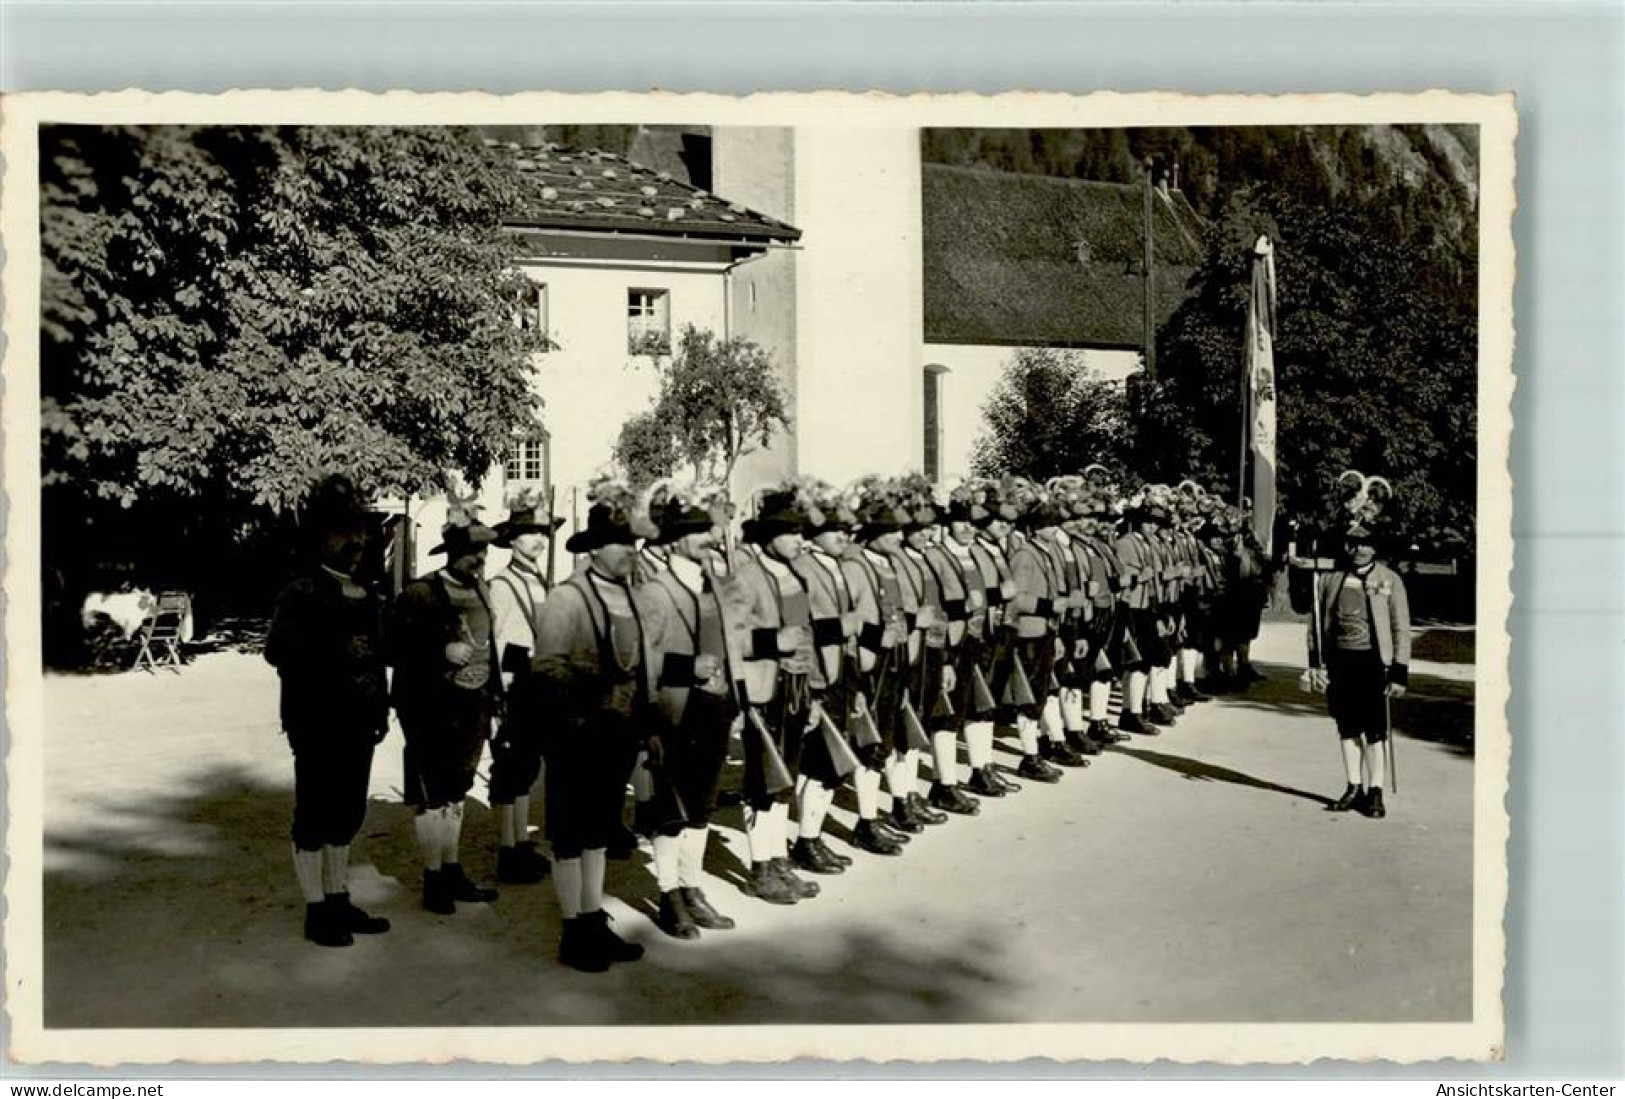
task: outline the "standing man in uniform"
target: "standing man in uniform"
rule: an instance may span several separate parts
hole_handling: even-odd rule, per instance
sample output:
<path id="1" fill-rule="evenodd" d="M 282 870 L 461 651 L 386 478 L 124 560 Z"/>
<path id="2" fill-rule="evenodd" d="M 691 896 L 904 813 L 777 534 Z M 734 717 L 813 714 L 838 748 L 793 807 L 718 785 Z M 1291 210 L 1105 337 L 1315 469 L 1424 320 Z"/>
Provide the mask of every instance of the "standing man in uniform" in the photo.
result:
<path id="1" fill-rule="evenodd" d="M 502 682 L 498 666 L 489 593 L 483 578 L 487 549 L 499 536 L 469 508 L 454 504 L 442 533 L 442 542 L 430 552 L 447 554 L 447 566 L 408 585 L 394 604 L 390 634 L 395 668 L 392 695 L 406 741 L 406 793 L 416 812 L 415 829 L 424 868 L 422 903 L 427 910 L 444 915 L 454 914 L 456 902 L 488 903 L 497 899 L 497 891 L 476 885 L 465 875 L 459 853 L 465 801 L 502 702 Z"/>
<path id="2" fill-rule="evenodd" d="M 531 791 L 540 774 L 542 751 L 542 724 L 548 717 L 537 705 L 531 671 L 542 606 L 547 598 L 546 561 L 552 549 L 552 537 L 564 520 L 547 516 L 535 494 L 527 491 L 511 501 L 509 517 L 497 526 L 497 546 L 510 549 L 510 563 L 489 582 L 496 647 L 506 702 L 505 713 L 491 744 L 490 801 L 498 826 L 497 878 L 502 883 L 525 884 L 539 882 L 549 871 L 549 863 L 529 837 Z"/>
<path id="3" fill-rule="evenodd" d="M 333 476 L 316 486 L 306 512 L 303 531 L 314 541 L 315 567 L 289 584 L 279 596 L 263 655 L 279 672 L 281 724 L 294 756 L 293 862 L 306 909 L 303 933 L 310 942 L 329 947 L 350 946 L 353 934 L 378 934 L 389 930 L 389 920 L 369 915 L 350 902 L 347 874 L 351 844 L 364 819 L 373 751 L 387 733 L 389 708 L 382 634 L 382 602 L 358 579 L 367 539 L 366 512 L 347 477 Z"/>

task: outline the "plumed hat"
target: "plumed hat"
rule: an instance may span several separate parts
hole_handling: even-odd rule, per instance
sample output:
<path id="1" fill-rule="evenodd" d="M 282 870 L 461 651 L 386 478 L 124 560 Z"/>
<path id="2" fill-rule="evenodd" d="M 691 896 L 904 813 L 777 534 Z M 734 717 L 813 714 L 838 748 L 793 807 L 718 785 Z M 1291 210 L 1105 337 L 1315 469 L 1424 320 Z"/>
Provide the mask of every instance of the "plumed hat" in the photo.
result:
<path id="1" fill-rule="evenodd" d="M 570 553 L 584 553 L 611 544 L 633 545 L 640 539 L 657 539 L 661 532 L 647 514 L 647 498 L 641 498 L 622 482 L 602 477 L 590 485 L 587 493 L 590 504 L 585 527 L 572 534 L 565 545 Z"/>

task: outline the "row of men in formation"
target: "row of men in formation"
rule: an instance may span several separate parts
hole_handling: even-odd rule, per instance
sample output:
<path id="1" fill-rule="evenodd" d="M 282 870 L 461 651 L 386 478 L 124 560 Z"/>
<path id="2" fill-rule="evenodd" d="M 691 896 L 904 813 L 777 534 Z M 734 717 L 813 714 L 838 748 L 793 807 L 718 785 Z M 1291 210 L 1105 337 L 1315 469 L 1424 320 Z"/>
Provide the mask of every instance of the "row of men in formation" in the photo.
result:
<path id="1" fill-rule="evenodd" d="M 1020 788 L 993 760 L 998 736 L 1019 748 L 1018 780 L 1052 784 L 1120 738 L 1152 735 L 1205 695 L 1196 685 L 1203 657 L 1210 682 L 1244 683 L 1268 580 L 1244 514 L 1197 490 L 1153 488 L 1125 501 L 1108 487 L 1076 476 L 1039 486 L 1018 477 L 966 483 L 942 501 L 923 479 L 866 480 L 844 490 L 798 483 L 760 493 L 737 530 L 721 495 L 662 484 L 638 497 L 621 485 L 598 485 L 585 524 L 566 541 L 576 570 L 550 590 L 544 565 L 559 523 L 523 499 L 497 527 L 457 513 L 442 532 L 447 566 L 409 585 L 388 609 L 355 575 L 363 545 L 361 509 L 348 482 L 332 478 L 314 494 L 309 523 L 319 534 L 321 566 L 283 592 L 265 650 L 282 677 L 282 719 L 295 759 L 294 863 L 306 902 L 306 937 L 330 947 L 389 925 L 352 904 L 346 885 L 347 852 L 363 816 L 372 755 L 396 710 L 406 745 L 407 786 L 424 866 L 422 904 L 437 914 L 496 897 L 465 874 L 459 858 L 463 805 L 489 740 L 500 881 L 535 882 L 551 870 L 562 912 L 561 962 L 595 973 L 643 952 L 611 930 L 602 904 L 606 859 L 625 846 L 624 795 L 631 779 L 660 892 L 658 926 L 677 939 L 734 926 L 705 896 L 702 864 L 729 750 L 742 757 L 749 895 L 771 904 L 795 904 L 820 892 L 814 876 L 840 873 L 854 861 L 825 842 L 824 822 L 839 787 L 853 786 L 859 815 L 849 843 L 856 853 L 895 858 L 915 834 Z M 530 797 L 545 764 L 544 821 L 552 865 L 529 839 Z M 508 566 L 486 580 L 485 553 L 492 544 L 512 551 Z M 1114 727 L 1107 701 L 1120 683 L 1123 704 Z"/>

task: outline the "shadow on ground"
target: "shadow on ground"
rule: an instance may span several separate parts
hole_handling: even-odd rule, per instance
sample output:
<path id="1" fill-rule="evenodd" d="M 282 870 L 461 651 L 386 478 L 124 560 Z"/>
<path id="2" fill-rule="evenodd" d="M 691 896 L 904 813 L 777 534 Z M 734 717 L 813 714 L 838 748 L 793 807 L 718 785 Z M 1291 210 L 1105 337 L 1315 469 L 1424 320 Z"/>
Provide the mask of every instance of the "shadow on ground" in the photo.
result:
<path id="1" fill-rule="evenodd" d="M 187 788 L 97 807 L 83 816 L 91 828 L 45 837 L 44 914 L 45 1024 L 50 1027 L 285 1027 L 742 1023 L 935 1023 L 998 1021 L 989 1005 L 1003 987 L 995 929 L 913 938 L 856 923 L 795 928 L 802 910 L 742 920 L 742 929 L 683 945 L 665 938 L 640 916 L 622 913 L 616 930 L 649 946 L 646 960 L 594 976 L 563 969 L 553 959 L 560 922 L 551 883 L 505 888 L 496 904 L 462 907 L 454 917 L 436 917 L 417 906 L 419 871 L 408 808 L 375 799 L 355 849 L 351 888 L 358 902 L 395 922 L 391 932 L 338 951 L 313 947 L 300 937 L 302 907 L 294 887 L 286 839 L 291 790 L 256 781 L 236 768 L 218 767 L 201 773 Z M 608 893 L 640 912 L 653 912 L 655 889 L 643 853 L 611 866 Z M 465 828 L 465 862 L 471 875 L 489 882 L 494 871 L 487 810 L 471 801 Z M 707 868 L 731 880 L 743 870 L 724 844 L 714 840 Z M 753 903 L 719 886 L 712 899 L 739 916 Z"/>
<path id="2" fill-rule="evenodd" d="M 1412 672 L 1406 695 L 1391 704 L 1392 729 L 1399 737 L 1439 744 L 1460 755 L 1471 756 L 1475 753 L 1474 683 L 1420 674 Z M 1221 696 L 1231 707 L 1297 715 L 1326 717 L 1325 695 L 1305 693 L 1298 684 L 1302 668 L 1283 665 L 1258 664 L 1266 679 L 1251 685 L 1244 693 L 1228 693 Z M 1325 732 L 1319 725 L 1305 725 L 1305 731 Z"/>

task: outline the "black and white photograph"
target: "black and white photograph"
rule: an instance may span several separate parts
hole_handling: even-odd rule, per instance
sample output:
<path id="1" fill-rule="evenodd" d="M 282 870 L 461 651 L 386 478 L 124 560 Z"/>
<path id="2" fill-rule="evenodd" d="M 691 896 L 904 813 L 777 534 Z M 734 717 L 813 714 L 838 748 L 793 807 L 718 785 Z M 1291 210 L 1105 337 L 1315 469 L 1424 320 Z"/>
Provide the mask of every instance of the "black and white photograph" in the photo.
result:
<path id="1" fill-rule="evenodd" d="M 696 1059 L 1027 1057 L 1263 1061 L 1496 1057 L 1502 1040 L 1511 486 L 1513 111 L 1510 97 L 677 97 L 277 95 L 254 97 L 19 97 L 6 124 L 6 322 L 9 956 L 14 1057 L 85 1061 Z"/>

